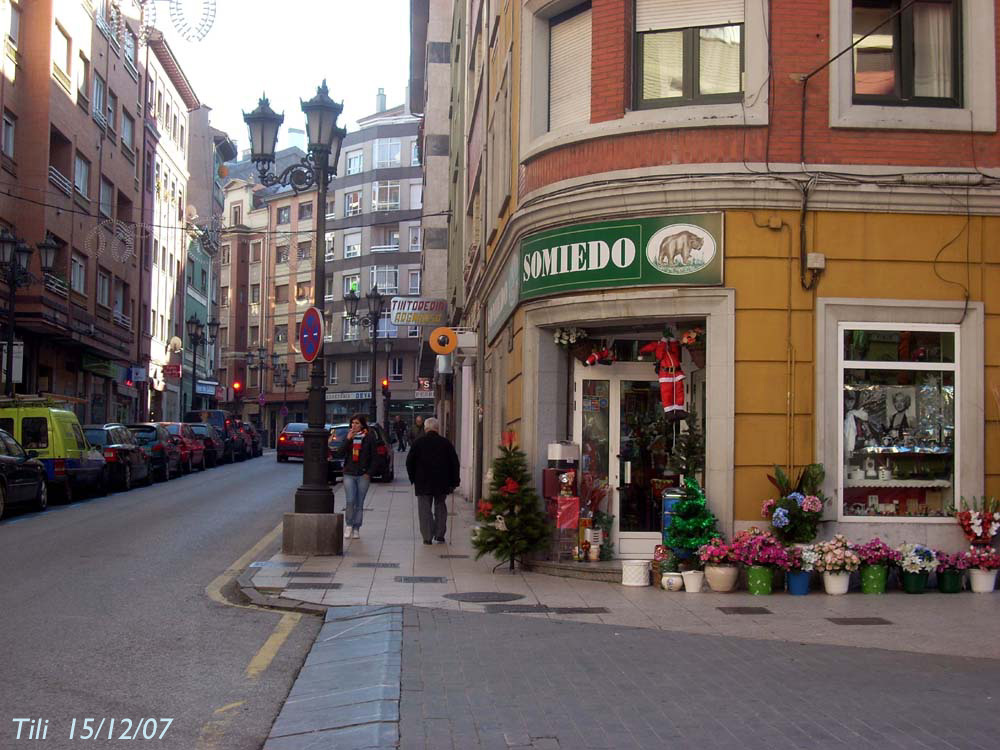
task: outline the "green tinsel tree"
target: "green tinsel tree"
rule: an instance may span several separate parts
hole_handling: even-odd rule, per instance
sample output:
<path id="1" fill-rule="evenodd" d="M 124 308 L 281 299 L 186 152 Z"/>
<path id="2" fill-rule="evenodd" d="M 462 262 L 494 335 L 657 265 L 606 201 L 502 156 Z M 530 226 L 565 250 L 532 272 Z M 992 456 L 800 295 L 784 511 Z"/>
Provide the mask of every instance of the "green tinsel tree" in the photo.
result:
<path id="1" fill-rule="evenodd" d="M 681 557 L 688 556 L 717 535 L 716 526 L 717 520 L 707 506 L 705 495 L 697 480 L 689 476 L 684 479 L 684 495 L 675 506 L 672 521 L 664 536 L 665 544 Z"/>
<path id="2" fill-rule="evenodd" d="M 491 554 L 502 562 L 508 561 L 513 572 L 515 559 L 546 546 L 549 540 L 548 518 L 539 507 L 539 499 L 532 486 L 525 455 L 514 443 L 513 433 L 506 433 L 500 454 L 493 462 L 489 497 L 480 501 L 477 507 L 477 519 L 481 525 L 474 533 L 472 540 L 477 559 L 486 554 Z"/>

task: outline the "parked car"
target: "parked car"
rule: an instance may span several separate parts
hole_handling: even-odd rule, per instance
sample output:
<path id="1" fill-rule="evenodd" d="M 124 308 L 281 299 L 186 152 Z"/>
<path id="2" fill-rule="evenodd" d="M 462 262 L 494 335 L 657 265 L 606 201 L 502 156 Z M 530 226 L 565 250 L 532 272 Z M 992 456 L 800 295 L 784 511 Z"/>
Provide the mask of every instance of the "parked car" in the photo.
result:
<path id="1" fill-rule="evenodd" d="M 212 467 L 217 466 L 224 456 L 225 452 L 225 443 L 220 432 L 212 424 L 200 422 L 190 424 L 191 429 L 197 438 L 201 440 L 204 446 L 204 453 L 207 466 Z"/>
<path id="2" fill-rule="evenodd" d="M 278 462 L 285 462 L 290 458 L 303 458 L 304 445 L 303 438 L 303 433 L 308 427 L 307 423 L 301 422 L 293 422 L 284 426 L 278 438 L 276 451 Z"/>
<path id="3" fill-rule="evenodd" d="M 85 425 L 82 429 L 90 445 L 102 449 L 106 465 L 104 483 L 126 491 L 131 489 L 134 481 L 141 481 L 148 484 L 152 481 L 151 461 L 143 449 L 136 441 L 132 433 L 122 424 L 113 423 L 102 425 Z"/>
<path id="4" fill-rule="evenodd" d="M 181 451 L 165 427 L 157 423 L 139 423 L 127 425 L 128 429 L 133 435 L 137 444 L 141 447 L 149 458 L 154 476 L 166 481 L 181 473 Z"/>
<path id="5" fill-rule="evenodd" d="M 161 422 L 160 424 L 165 428 L 181 452 L 181 472 L 190 473 L 197 467 L 202 470 L 206 469 L 204 446 L 203 442 L 196 436 L 189 424 L 176 422 Z"/>
<path id="6" fill-rule="evenodd" d="M 336 453 L 342 446 L 350 427 L 348 423 L 328 425 L 328 482 L 336 482 L 337 478 L 343 476 L 343 468 L 344 460 Z"/>
<path id="7" fill-rule="evenodd" d="M 35 510 L 44 511 L 48 505 L 48 490 L 45 467 L 36 457 L 37 451 L 26 452 L 18 442 L 5 430 L 0 430 L 0 519 L 8 508 L 16 505 L 31 504 Z"/>
<path id="8" fill-rule="evenodd" d="M 218 430 L 224 442 L 224 451 L 220 461 L 227 463 L 231 463 L 239 457 L 245 441 L 238 437 L 238 431 L 237 427 L 238 421 L 234 414 L 228 411 L 219 409 L 210 409 L 208 410 L 195 410 L 187 411 L 184 416 L 184 422 L 189 423 L 201 422 L 210 424 Z"/>
<path id="9" fill-rule="evenodd" d="M 390 482 L 394 480 L 394 456 L 388 434 L 381 424 L 369 424 L 369 429 L 374 431 L 376 439 L 375 448 L 375 459 L 371 477 L 373 482 Z"/>
<path id="10" fill-rule="evenodd" d="M 87 492 L 104 493 L 105 460 L 101 452 L 90 446 L 74 412 L 52 406 L 46 399 L 40 397 L 36 399 L 27 398 L 0 409 L 0 429 L 6 430 L 26 451 L 37 451 L 37 457 L 45 468 L 49 496 L 60 496 L 66 503 Z"/>
<path id="11" fill-rule="evenodd" d="M 263 443 L 261 434 L 258 428 L 252 422 L 243 422 L 243 426 L 248 434 L 251 438 L 252 446 L 252 457 L 258 457 L 263 455 Z"/>

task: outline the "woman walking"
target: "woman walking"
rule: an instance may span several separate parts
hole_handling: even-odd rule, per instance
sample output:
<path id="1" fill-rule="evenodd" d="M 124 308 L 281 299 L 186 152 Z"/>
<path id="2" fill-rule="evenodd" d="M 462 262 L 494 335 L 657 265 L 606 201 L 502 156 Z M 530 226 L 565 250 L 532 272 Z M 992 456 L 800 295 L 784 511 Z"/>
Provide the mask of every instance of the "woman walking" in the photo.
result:
<path id="1" fill-rule="evenodd" d="M 351 418 L 349 431 L 338 453 L 344 459 L 343 470 L 343 482 L 346 501 L 344 538 L 360 538 L 360 529 L 362 525 L 364 500 L 370 485 L 371 471 L 375 453 L 375 440 L 373 434 L 369 431 L 365 415 L 356 414 Z"/>

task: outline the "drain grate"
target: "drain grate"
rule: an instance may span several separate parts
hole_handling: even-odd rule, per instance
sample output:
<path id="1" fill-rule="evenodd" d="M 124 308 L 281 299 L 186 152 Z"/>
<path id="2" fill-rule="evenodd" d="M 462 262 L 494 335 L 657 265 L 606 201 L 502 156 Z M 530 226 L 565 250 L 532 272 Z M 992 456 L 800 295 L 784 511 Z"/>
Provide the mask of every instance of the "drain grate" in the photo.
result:
<path id="1" fill-rule="evenodd" d="M 286 571 L 281 573 L 281 575 L 286 577 L 307 578 L 313 578 L 330 577 L 334 575 L 333 571 L 328 572 L 296 571 Z"/>
<path id="2" fill-rule="evenodd" d="M 401 563 L 377 562 L 363 562 L 359 563 L 355 563 L 354 568 L 374 568 L 378 569 L 399 568 Z"/>
<path id="3" fill-rule="evenodd" d="M 319 590 L 334 590 L 342 588 L 342 584 L 338 583 L 302 583 L 294 582 L 288 584 L 285 588 L 285 590 L 302 590 L 306 589 Z"/>
<path id="4" fill-rule="evenodd" d="M 834 624 L 851 626 L 856 625 L 891 625 L 891 621 L 878 617 L 841 617 L 837 618 L 825 618 Z"/>
<path id="5" fill-rule="evenodd" d="M 733 606 L 729 607 L 718 607 L 717 609 L 726 614 L 751 615 L 760 615 L 773 614 L 770 610 L 764 607 L 740 606 Z"/>
<path id="6" fill-rule="evenodd" d="M 447 583 L 449 579 L 445 577 L 423 576 L 396 576 L 394 580 L 401 583 Z"/>
<path id="7" fill-rule="evenodd" d="M 273 567 L 288 568 L 296 568 L 300 567 L 301 563 L 285 562 L 261 561 L 256 561 L 251 563 L 248 567 L 255 568 Z"/>
<path id="8" fill-rule="evenodd" d="M 546 605 L 512 604 L 486 604 L 485 613 L 496 614 L 503 614 L 534 613 L 563 615 L 576 614 L 606 614 L 610 611 L 604 607 L 550 607 Z"/>
<path id="9" fill-rule="evenodd" d="M 460 554 L 443 554 L 439 555 L 440 559 L 468 559 L 470 555 Z"/>
<path id="10" fill-rule="evenodd" d="M 456 601 L 472 603 L 501 602 L 508 602 L 523 599 L 523 595 L 499 592 L 466 592 L 454 594 L 445 594 L 444 598 Z"/>

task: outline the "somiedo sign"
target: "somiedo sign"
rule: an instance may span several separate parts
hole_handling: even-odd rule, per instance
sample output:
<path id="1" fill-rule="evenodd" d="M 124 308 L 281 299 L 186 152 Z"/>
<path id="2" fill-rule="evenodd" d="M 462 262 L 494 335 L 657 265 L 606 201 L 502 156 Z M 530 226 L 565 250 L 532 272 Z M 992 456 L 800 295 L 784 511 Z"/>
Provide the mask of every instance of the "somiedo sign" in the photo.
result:
<path id="1" fill-rule="evenodd" d="M 563 227 L 526 237 L 521 243 L 519 273 L 521 300 L 579 290 L 631 286 L 696 286 L 719 285 L 723 280 L 723 213 L 639 218 Z"/>

